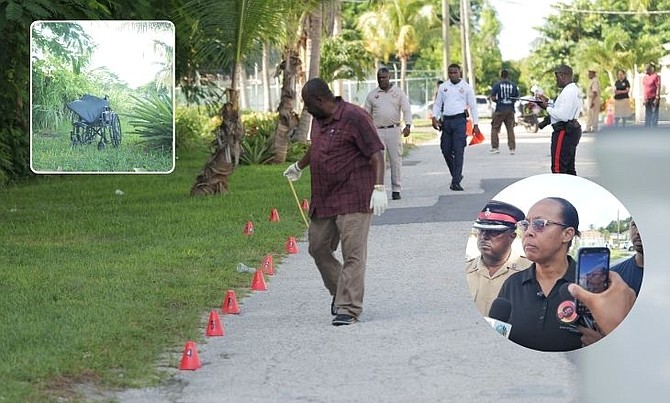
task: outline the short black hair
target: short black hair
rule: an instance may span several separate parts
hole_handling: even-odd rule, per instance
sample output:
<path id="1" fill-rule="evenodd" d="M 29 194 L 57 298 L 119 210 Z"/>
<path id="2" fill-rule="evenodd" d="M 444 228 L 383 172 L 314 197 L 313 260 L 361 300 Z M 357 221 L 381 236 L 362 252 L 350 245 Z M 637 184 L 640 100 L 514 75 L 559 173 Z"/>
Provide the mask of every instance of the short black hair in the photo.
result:
<path id="1" fill-rule="evenodd" d="M 378 69 L 377 74 L 382 73 L 390 73 L 390 70 L 386 67 L 382 67 Z"/>
<path id="2" fill-rule="evenodd" d="M 577 211 L 573 204 L 563 198 L 559 197 L 548 197 L 547 199 L 557 202 L 561 205 L 561 212 L 562 222 L 568 227 L 574 228 L 575 232 L 575 236 L 582 236 L 578 229 L 579 225 L 579 216 Z"/>
<path id="3" fill-rule="evenodd" d="M 458 70 L 462 69 L 459 67 L 461 66 L 456 63 L 453 63 L 449 65 L 448 68 L 449 69 L 453 68 L 457 68 Z"/>
<path id="4" fill-rule="evenodd" d="M 303 91 L 313 97 L 320 97 L 329 99 L 334 97 L 334 96 L 327 83 L 322 79 L 317 77 L 309 80 L 306 82 L 303 88 Z"/>
<path id="5" fill-rule="evenodd" d="M 573 75 L 573 69 L 569 66 L 564 64 L 560 64 L 554 71 L 556 73 L 560 73 L 565 74 L 571 76 Z"/>
<path id="6" fill-rule="evenodd" d="M 503 78 L 507 78 L 509 77 L 509 73 L 507 69 L 502 69 L 500 73 L 500 77 Z"/>

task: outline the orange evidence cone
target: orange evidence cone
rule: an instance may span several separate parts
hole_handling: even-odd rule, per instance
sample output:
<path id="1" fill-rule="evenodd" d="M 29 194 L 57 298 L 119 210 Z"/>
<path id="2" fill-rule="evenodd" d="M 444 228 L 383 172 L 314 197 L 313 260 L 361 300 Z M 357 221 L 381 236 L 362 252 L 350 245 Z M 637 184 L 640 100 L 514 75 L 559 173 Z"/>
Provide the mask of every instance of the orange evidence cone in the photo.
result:
<path id="1" fill-rule="evenodd" d="M 261 269 L 258 269 L 254 274 L 252 282 L 251 289 L 255 291 L 263 291 L 267 290 L 267 285 L 264 279 L 263 273 Z"/>
<path id="2" fill-rule="evenodd" d="M 272 208 L 271 211 L 269 221 L 272 222 L 279 222 L 280 220 L 278 212 L 276 208 Z"/>
<path id="3" fill-rule="evenodd" d="M 301 205 L 301 209 L 305 211 L 309 210 L 309 203 L 307 199 L 303 199 Z"/>
<path id="4" fill-rule="evenodd" d="M 195 343 L 191 341 L 187 341 L 184 349 L 180 365 L 180 370 L 196 370 L 201 368 L 201 363 L 198 355 L 197 348 Z"/>
<path id="5" fill-rule="evenodd" d="M 466 136 L 474 135 L 473 134 L 473 127 L 472 120 L 469 118 L 467 118 L 466 123 Z"/>
<path id="6" fill-rule="evenodd" d="M 224 332 L 225 333 L 218 314 L 214 309 L 210 312 L 206 334 L 207 337 L 220 336 L 224 336 Z"/>
<path id="7" fill-rule="evenodd" d="M 478 133 L 474 133 L 469 145 L 474 145 L 479 144 L 483 142 L 485 138 L 483 134 L 480 132 Z"/>
<path id="8" fill-rule="evenodd" d="M 291 236 L 292 237 L 289 237 L 286 243 L 286 252 L 290 254 L 294 254 L 298 253 L 297 243 L 296 242 L 295 237 Z"/>
<path id="9" fill-rule="evenodd" d="M 272 255 L 266 255 L 266 256 L 263 261 L 261 267 L 263 274 L 270 275 L 274 275 L 273 259 Z"/>
<path id="10" fill-rule="evenodd" d="M 243 234 L 247 236 L 249 236 L 253 234 L 254 230 L 253 222 L 251 221 L 247 221 L 244 227 Z"/>
<path id="11" fill-rule="evenodd" d="M 614 125 L 614 113 L 612 108 L 608 106 L 607 111 L 606 117 L 605 120 L 605 125 L 608 127 L 610 127 Z"/>
<path id="12" fill-rule="evenodd" d="M 225 314 L 240 314 L 240 309 L 237 302 L 235 292 L 232 290 L 228 290 L 222 304 L 222 312 Z"/>

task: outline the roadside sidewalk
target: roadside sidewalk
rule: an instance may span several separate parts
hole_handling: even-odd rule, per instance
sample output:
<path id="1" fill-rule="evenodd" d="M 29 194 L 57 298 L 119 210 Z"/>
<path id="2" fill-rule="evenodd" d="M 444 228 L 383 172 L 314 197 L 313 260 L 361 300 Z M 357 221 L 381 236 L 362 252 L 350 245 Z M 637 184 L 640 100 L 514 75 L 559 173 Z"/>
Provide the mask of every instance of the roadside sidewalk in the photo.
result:
<path id="1" fill-rule="evenodd" d="M 370 236 L 364 311 L 359 324 L 335 327 L 330 324 L 330 298 L 310 257 L 305 240 L 299 241 L 299 253 L 287 256 L 268 280 L 268 291 L 254 293 L 240 302 L 242 313 L 236 316 L 222 315 L 226 336 L 204 340 L 197 345 L 203 367 L 196 371 L 174 371 L 174 378 L 159 387 L 124 391 L 102 397 L 123 402 L 410 402 L 577 402 L 578 377 L 574 353 L 541 353 L 517 346 L 495 333 L 476 310 L 468 295 L 464 274 L 465 247 L 472 221 L 482 206 L 504 187 L 525 176 L 549 172 L 549 133 L 518 134 L 516 155 L 505 154 L 489 155 L 489 142 L 467 148 L 462 192 L 449 191 L 448 172 L 436 141 L 429 142 L 412 151 L 404 160 L 402 201 L 389 201 L 389 208 L 382 216 L 374 218 Z M 585 134 L 578 149 L 577 170 L 580 176 L 596 176 L 589 137 Z"/>

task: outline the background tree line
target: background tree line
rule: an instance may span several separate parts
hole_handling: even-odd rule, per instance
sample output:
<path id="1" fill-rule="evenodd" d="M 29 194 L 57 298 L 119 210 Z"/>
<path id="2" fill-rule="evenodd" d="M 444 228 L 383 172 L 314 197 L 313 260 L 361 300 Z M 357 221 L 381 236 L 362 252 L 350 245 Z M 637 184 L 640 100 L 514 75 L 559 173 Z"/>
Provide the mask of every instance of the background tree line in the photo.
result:
<path id="1" fill-rule="evenodd" d="M 273 162 L 285 161 L 290 135 L 305 140 L 310 117 L 301 111 L 299 88 L 308 79 L 319 75 L 337 87 L 338 79 L 360 79 L 373 76 L 378 64 L 399 64 L 402 78 L 425 75 L 444 70 L 442 21 L 449 21 L 449 62 L 464 64 L 463 21 L 468 20 L 476 93 L 487 93 L 503 67 L 508 68 L 524 93 L 534 84 L 542 86 L 549 95 L 555 95 L 553 68 L 560 63 L 571 64 L 577 73 L 598 65 L 602 85 L 607 88 L 613 83 L 615 70 L 621 68 L 629 72 L 640 71 L 645 64 L 658 61 L 664 53 L 662 44 L 670 42 L 670 16 L 662 10 L 670 10 L 670 0 L 575 0 L 569 5 L 557 3 L 558 13 L 540 24 L 532 19 L 529 23 L 539 25 L 540 31 L 529 56 L 522 60 L 503 60 L 497 44 L 501 26 L 490 0 L 448 0 L 449 15 L 442 15 L 443 0 L 372 0 L 368 1 L 312 0 L 297 2 L 289 0 L 172 0 L 168 1 L 146 0 L 75 0 L 65 1 L 31 0 L 21 1 L 10 0 L 0 3 L 0 31 L 4 40 L 0 44 L 0 109 L 0 184 L 29 177 L 29 117 L 29 26 L 34 20 L 123 19 L 174 21 L 176 29 L 176 83 L 189 103 L 209 105 L 212 114 L 226 101 L 239 110 L 240 85 L 251 66 L 263 65 L 264 97 L 268 96 L 271 75 L 279 76 L 282 87 L 279 105 L 266 104 L 268 109 L 279 112 L 273 138 Z M 214 86 L 211 77 L 217 73 L 230 77 L 232 83 L 225 93 Z M 462 12 L 461 4 L 470 4 L 466 12 Z"/>

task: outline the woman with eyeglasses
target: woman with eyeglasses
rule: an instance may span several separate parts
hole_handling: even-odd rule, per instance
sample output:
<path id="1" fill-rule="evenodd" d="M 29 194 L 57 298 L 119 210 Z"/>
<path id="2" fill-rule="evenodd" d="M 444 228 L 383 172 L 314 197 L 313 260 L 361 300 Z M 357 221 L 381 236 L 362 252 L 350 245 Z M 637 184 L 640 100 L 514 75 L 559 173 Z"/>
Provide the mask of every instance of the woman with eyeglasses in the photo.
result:
<path id="1" fill-rule="evenodd" d="M 529 210 L 525 219 L 516 224 L 523 231 L 522 242 L 525 256 L 533 263 L 528 269 L 512 275 L 504 282 L 498 297 L 506 299 L 511 303 L 511 313 L 508 322 L 512 325 L 509 339 L 525 347 L 542 351 L 569 351 L 582 347 L 581 334 L 572 324 L 563 322 L 558 316 L 559 306 L 570 297 L 558 291 L 563 284 L 575 282 L 576 262 L 567 254 L 574 238 L 579 235 L 579 219 L 578 212 L 572 204 L 563 198 L 549 197 L 536 202 Z"/>

